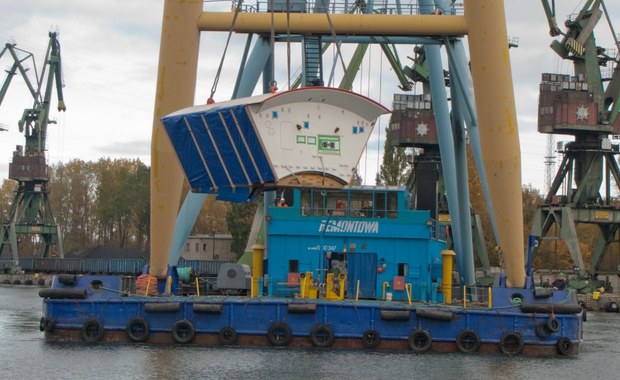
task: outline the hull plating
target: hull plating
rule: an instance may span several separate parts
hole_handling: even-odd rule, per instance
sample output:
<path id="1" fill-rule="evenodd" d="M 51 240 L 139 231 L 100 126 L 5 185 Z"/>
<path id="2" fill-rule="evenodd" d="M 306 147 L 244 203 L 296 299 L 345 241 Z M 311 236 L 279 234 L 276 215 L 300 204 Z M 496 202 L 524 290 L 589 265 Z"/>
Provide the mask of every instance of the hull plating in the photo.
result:
<path id="1" fill-rule="evenodd" d="M 562 314 L 555 312 L 523 312 L 521 306 L 477 307 L 447 306 L 439 304 L 347 300 L 335 301 L 264 297 L 255 298 L 214 296 L 200 297 L 151 297 L 121 296 L 104 287 L 103 291 L 93 292 L 90 288 L 85 299 L 61 299 L 45 298 L 41 327 L 48 342 L 104 342 L 127 343 L 138 341 L 155 344 L 184 344 L 214 346 L 229 344 L 241 346 L 272 346 L 391 350 L 422 352 L 429 351 L 446 352 L 455 351 L 536 355 L 577 354 L 582 328 L 582 313 Z M 128 332 L 128 325 L 137 319 L 146 323 L 138 326 L 138 332 Z M 183 328 L 179 328 L 178 321 L 188 322 Z M 103 284 L 114 277 L 107 277 L 102 280 Z"/>

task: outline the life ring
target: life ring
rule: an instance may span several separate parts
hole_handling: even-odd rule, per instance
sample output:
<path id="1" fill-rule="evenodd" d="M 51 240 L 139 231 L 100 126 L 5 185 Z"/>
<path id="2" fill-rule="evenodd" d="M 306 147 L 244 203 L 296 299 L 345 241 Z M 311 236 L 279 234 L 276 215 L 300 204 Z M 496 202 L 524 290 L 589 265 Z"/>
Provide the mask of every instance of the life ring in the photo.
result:
<path id="1" fill-rule="evenodd" d="M 432 338 L 429 332 L 425 330 L 421 329 L 417 329 L 412 331 L 408 338 L 408 342 L 409 346 L 412 351 L 420 353 L 424 352 L 429 351 L 432 345 Z"/>
<path id="2" fill-rule="evenodd" d="M 506 332 L 501 338 L 499 343 L 500 351 L 504 354 L 511 355 L 515 355 L 519 354 L 523 351 L 524 345 L 523 339 L 519 333 L 515 332 Z"/>
<path id="3" fill-rule="evenodd" d="M 548 338 L 551 334 L 552 333 L 547 327 L 546 323 L 537 323 L 535 327 L 535 332 L 537 336 L 543 339 L 544 339 Z"/>
<path id="4" fill-rule="evenodd" d="M 567 355 L 571 354 L 573 345 L 569 338 L 565 337 L 561 337 L 557 342 L 556 345 L 558 352 L 562 355 Z"/>
<path id="5" fill-rule="evenodd" d="M 457 348 L 460 352 L 467 353 L 477 352 L 480 347 L 480 340 L 477 334 L 474 330 L 466 329 L 461 331 L 458 335 L 456 339 L 456 344 Z"/>
<path id="6" fill-rule="evenodd" d="M 103 337 L 104 333 L 104 327 L 98 319 L 92 318 L 88 318 L 83 324 L 81 328 L 81 336 L 83 340 L 87 342 L 92 343 L 100 341 Z"/>
<path id="7" fill-rule="evenodd" d="M 149 334 L 149 327 L 147 322 L 141 317 L 133 317 L 128 323 L 126 327 L 126 331 L 128 336 L 131 341 L 136 342 L 144 342 L 148 338 Z"/>
<path id="8" fill-rule="evenodd" d="M 365 348 L 372 349 L 378 347 L 381 341 L 380 335 L 377 330 L 371 329 L 366 331 L 365 331 L 362 336 L 362 343 Z"/>
<path id="9" fill-rule="evenodd" d="M 311 342 L 314 347 L 329 347 L 333 345 L 334 341 L 334 333 L 330 325 L 324 324 L 316 324 L 312 329 L 309 336 Z"/>
<path id="10" fill-rule="evenodd" d="M 286 346 L 291 342 L 292 338 L 292 332 L 289 326 L 286 322 L 273 322 L 270 326 L 267 332 L 267 337 L 270 343 L 275 346 Z"/>
<path id="11" fill-rule="evenodd" d="M 188 343 L 192 341 L 195 335 L 195 329 L 193 325 L 190 321 L 186 320 L 181 320 L 174 323 L 172 327 L 171 332 L 173 340 L 177 343 L 184 344 Z"/>
<path id="12" fill-rule="evenodd" d="M 234 344 L 236 342 L 237 338 L 237 334 L 234 328 L 230 327 L 225 327 L 221 329 L 220 329 L 218 333 L 218 337 L 221 344 L 226 345 Z"/>
<path id="13" fill-rule="evenodd" d="M 560 323 L 558 319 L 553 315 L 551 315 L 546 322 L 546 326 L 551 332 L 555 332 L 559 331 L 560 327 Z"/>

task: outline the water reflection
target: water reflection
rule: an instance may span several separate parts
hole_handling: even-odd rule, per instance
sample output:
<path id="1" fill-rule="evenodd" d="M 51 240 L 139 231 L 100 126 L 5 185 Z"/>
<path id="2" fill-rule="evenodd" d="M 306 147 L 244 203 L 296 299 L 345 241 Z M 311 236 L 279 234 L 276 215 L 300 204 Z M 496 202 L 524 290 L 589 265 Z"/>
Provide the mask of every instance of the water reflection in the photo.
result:
<path id="1" fill-rule="evenodd" d="M 618 377 L 620 346 L 620 314 L 590 312 L 579 357 L 512 357 L 480 354 L 468 355 L 453 353 L 446 354 L 432 353 L 418 355 L 405 352 L 381 353 L 365 351 L 336 351 L 313 349 L 303 349 L 216 347 L 209 348 L 174 345 L 158 346 L 145 344 L 127 345 L 101 344 L 48 344 L 43 341 L 43 335 L 38 328 L 41 306 L 37 288 L 14 288 L 0 287 L 0 352 L 3 374 L 10 374 L 10 378 L 81 379 L 86 378 L 109 379 L 158 379 L 162 378 L 185 379 L 296 379 L 385 379 L 394 378 L 417 379 L 558 379 L 562 380 L 592 378 L 612 379 Z"/>

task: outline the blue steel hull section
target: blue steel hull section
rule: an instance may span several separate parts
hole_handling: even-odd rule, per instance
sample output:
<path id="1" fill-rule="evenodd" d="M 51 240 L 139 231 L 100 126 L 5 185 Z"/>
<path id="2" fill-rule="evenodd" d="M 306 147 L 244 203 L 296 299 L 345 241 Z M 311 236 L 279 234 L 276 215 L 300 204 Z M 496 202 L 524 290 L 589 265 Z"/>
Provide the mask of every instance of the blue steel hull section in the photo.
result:
<path id="1" fill-rule="evenodd" d="M 235 106 L 217 107 L 205 111 L 188 114 L 164 117 L 162 121 L 193 191 L 202 193 L 217 194 L 217 199 L 235 202 L 243 202 L 252 197 L 256 187 L 275 181 L 275 176 L 245 106 L 236 104 Z"/>
<path id="2" fill-rule="evenodd" d="M 351 300 L 335 301 L 266 297 L 227 297 L 223 296 L 157 297 L 119 296 L 120 276 L 82 276 L 73 286 L 62 285 L 54 278 L 53 289 L 86 289 L 87 297 L 83 299 L 44 299 L 44 318 L 54 321 L 54 328 L 45 333 L 48 341 L 79 340 L 79 334 L 67 339 L 66 331 L 80 331 L 88 319 L 98 319 L 105 330 L 102 341 L 121 341 L 130 320 L 137 317 L 143 318 L 148 324 L 150 332 L 146 342 L 159 343 L 162 339 L 154 339 L 159 334 L 170 335 L 172 327 L 177 321 L 186 320 L 191 322 L 197 332 L 193 343 L 218 344 L 198 338 L 207 335 L 216 336 L 222 328 L 233 328 L 238 336 L 266 337 L 270 326 L 276 322 L 284 322 L 290 327 L 293 338 L 302 338 L 301 342 L 310 342 L 309 334 L 316 325 L 327 324 L 332 328 L 335 341 L 349 342 L 342 347 L 363 348 L 361 344 L 350 343 L 362 340 L 363 333 L 372 329 L 380 335 L 381 347 L 409 349 L 408 340 L 412 331 L 420 329 L 427 331 L 432 338 L 433 348 L 445 345 L 440 351 L 454 350 L 457 337 L 462 330 L 473 330 L 483 345 L 498 347 L 503 336 L 511 331 L 520 335 L 526 348 L 553 354 L 560 339 L 568 339 L 572 345 L 571 352 L 576 354 L 582 332 L 582 313 L 569 314 L 523 313 L 518 304 L 513 305 L 505 301 L 515 296 L 515 289 L 494 288 L 493 301 L 499 305 L 492 307 L 476 307 L 448 306 L 439 304 Z M 560 291 L 546 299 L 544 303 L 574 304 L 574 293 Z M 558 329 L 544 337 L 537 336 L 536 325 L 547 323 L 552 316 L 558 323 Z M 154 312 L 146 310 L 154 304 L 162 305 L 179 303 L 178 311 Z M 543 303 L 533 298 L 532 292 L 521 289 L 518 295 L 523 303 Z M 206 304 L 222 306 L 215 312 L 196 312 L 193 307 Z M 433 312 L 443 315 L 453 313 L 449 321 L 432 317 Z M 99 290 L 94 291 L 88 287 L 93 280 L 102 281 Z M 382 315 L 386 313 L 398 313 L 400 317 L 389 321 Z M 298 305 L 313 307 L 302 312 L 291 310 Z M 391 343 L 403 343 L 396 347 Z"/>

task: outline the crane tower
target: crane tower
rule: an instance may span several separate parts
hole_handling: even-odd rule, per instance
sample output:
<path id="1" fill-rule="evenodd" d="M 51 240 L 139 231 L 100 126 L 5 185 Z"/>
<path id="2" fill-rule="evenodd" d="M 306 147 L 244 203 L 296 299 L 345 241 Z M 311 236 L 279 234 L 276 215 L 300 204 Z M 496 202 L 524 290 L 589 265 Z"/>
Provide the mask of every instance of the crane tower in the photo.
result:
<path id="1" fill-rule="evenodd" d="M 0 106 L 6 94 L 12 79 L 19 72 L 22 76 L 33 98 L 33 107 L 25 109 L 18 123 L 19 131 L 25 134 L 25 146 L 18 145 L 9 164 L 9 178 L 18 183 L 8 220 L 2 221 L 2 239 L 0 243 L 0 254 L 6 245 L 10 248 L 15 266 L 19 264 L 18 242 L 21 235 L 35 235 L 39 237 L 41 245 L 41 257 L 51 256 L 51 246 L 56 245 L 56 255 L 63 258 L 62 242 L 60 232 L 53 215 L 49 200 L 49 172 L 45 157 L 47 130 L 48 124 L 55 123 L 49 120 L 49 111 L 53 88 L 56 88 L 59 111 L 66 111 L 63 97 L 60 49 L 57 33 L 49 32 L 49 41 L 42 72 L 37 72 L 33 54 L 17 48 L 15 43 L 7 43 L 0 53 L 0 59 L 5 53 L 13 59 L 13 63 L 7 71 L 7 76 L 0 90 Z M 24 64 L 31 59 L 34 69 L 35 82 L 33 83 L 27 73 L 31 69 Z"/>
<path id="2" fill-rule="evenodd" d="M 577 16 L 569 18 L 565 23 L 566 31 L 561 33 L 555 19 L 555 9 L 543 0 L 543 5 L 549 22 L 550 34 L 554 37 L 562 35 L 562 40 L 554 40 L 550 46 L 560 57 L 573 62 L 575 75 L 543 73 L 540 87 L 538 129 L 540 133 L 574 135 L 574 141 L 567 143 L 559 153 L 563 154 L 563 158 L 549 187 L 544 204 L 540 206 L 535 215 L 532 234 L 540 239 L 560 239 L 565 240 L 576 270 L 580 275 L 595 278 L 599 273 L 601 263 L 620 226 L 620 209 L 611 202 L 612 180 L 617 188 L 620 184 L 620 170 L 617 163 L 618 147 L 611 144 L 609 134 L 620 134 L 620 120 L 617 116 L 620 109 L 620 72 L 617 65 L 619 57 L 596 45 L 594 29 L 607 10 L 602 0 L 587 1 Z M 593 251 L 589 268 L 585 268 L 575 226 L 580 223 L 595 224 L 599 228 L 598 240 Z M 558 236 L 549 236 L 552 225 L 557 225 Z M 605 77 L 603 69 L 613 72 L 610 77 Z M 561 194 L 562 184 L 566 184 L 566 194 Z M 614 35 L 616 48 L 619 43 Z"/>

